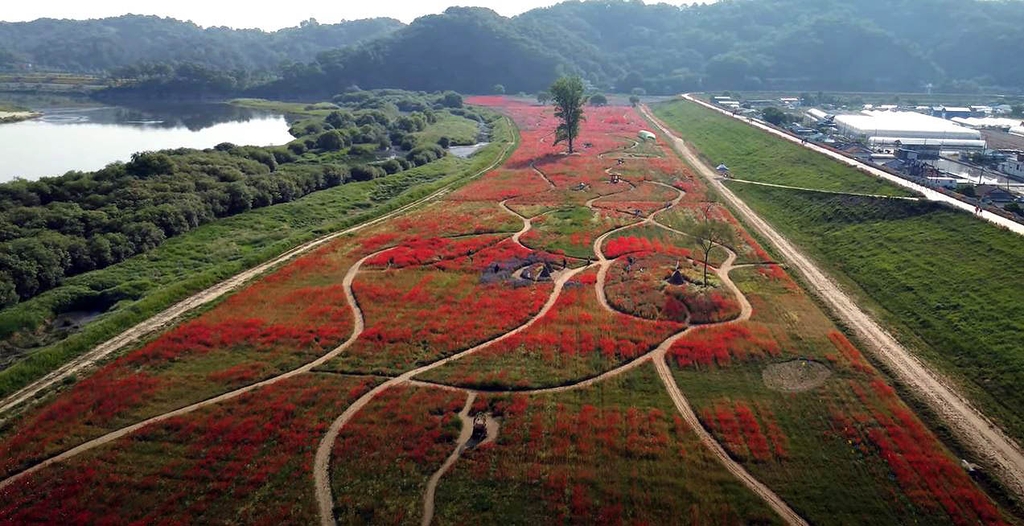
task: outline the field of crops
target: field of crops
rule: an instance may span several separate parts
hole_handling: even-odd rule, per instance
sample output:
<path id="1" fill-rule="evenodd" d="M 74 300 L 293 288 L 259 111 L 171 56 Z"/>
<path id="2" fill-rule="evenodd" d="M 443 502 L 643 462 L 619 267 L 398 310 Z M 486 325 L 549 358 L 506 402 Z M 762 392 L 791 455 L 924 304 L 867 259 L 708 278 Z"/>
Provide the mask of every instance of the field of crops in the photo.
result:
<path id="1" fill-rule="evenodd" d="M 195 522 L 391 524 L 439 523 L 576 524 L 695 524 L 858 523 L 997 524 L 1011 520 L 807 295 L 720 204 L 709 203 L 705 187 L 662 142 L 639 145 L 632 138 L 647 124 L 632 108 L 590 108 L 575 155 L 552 143 L 553 111 L 499 97 L 469 99 L 509 114 L 520 128 L 520 146 L 504 166 L 424 207 L 325 244 L 26 408 L 0 423 L 0 522 Z M 704 261 L 694 234 L 713 223 L 726 232 Z"/>

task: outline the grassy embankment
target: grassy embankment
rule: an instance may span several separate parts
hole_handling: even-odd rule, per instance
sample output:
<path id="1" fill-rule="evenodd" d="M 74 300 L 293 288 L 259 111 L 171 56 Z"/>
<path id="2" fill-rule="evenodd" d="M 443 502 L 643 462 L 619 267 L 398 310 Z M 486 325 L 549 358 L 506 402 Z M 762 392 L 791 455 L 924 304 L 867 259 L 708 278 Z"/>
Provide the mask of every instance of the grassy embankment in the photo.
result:
<path id="1" fill-rule="evenodd" d="M 902 196 L 911 196 L 911 192 L 888 182 L 863 173 L 792 143 L 753 129 L 744 123 L 688 102 L 679 101 L 657 106 L 655 111 L 658 117 L 683 133 L 683 138 L 697 146 L 703 158 L 713 166 L 723 163 L 729 167 L 733 176 L 738 179 L 827 191 Z"/>
<path id="2" fill-rule="evenodd" d="M 1016 440 L 1024 440 L 1024 394 L 1017 388 L 1024 380 L 1024 356 L 1020 352 L 1020 334 L 1024 333 L 1024 299 L 1013 292 L 1011 271 L 1024 257 L 1024 241 L 1018 236 L 938 204 L 825 194 L 734 183 L 728 186 L 763 217 L 812 256 L 861 301 L 862 305 L 893 329 L 898 338 L 959 383 L 987 415 L 997 420 Z M 728 119 L 688 103 L 676 103 L 659 108 L 657 113 L 703 152 L 730 152 L 729 164 L 744 167 L 741 177 L 749 179 L 798 186 L 864 192 L 870 185 L 853 177 L 868 177 L 820 157 L 820 162 L 829 166 L 828 177 L 817 176 L 806 168 L 807 162 L 793 163 L 790 148 L 799 148 L 740 124 L 722 123 Z M 751 155 L 767 146 L 779 150 L 779 156 Z M 883 193 L 885 186 L 880 181 L 871 193 Z M 740 165 L 744 151 L 755 159 Z"/>
<path id="3" fill-rule="evenodd" d="M 256 210 L 207 224 L 187 234 L 173 238 L 154 250 L 107 268 L 70 278 L 63 285 L 0 313 L 0 331 L 7 333 L 24 326 L 37 326 L 69 308 L 62 299 L 84 291 L 107 291 L 117 289 L 133 299 L 123 300 L 97 319 L 63 340 L 35 350 L 0 373 L 0 397 L 5 397 L 100 343 L 191 295 L 242 271 L 269 260 L 306 241 L 372 219 L 423 197 L 446 185 L 462 181 L 491 164 L 517 136 L 505 119 L 496 121 L 493 143 L 469 159 L 460 159 L 450 156 L 424 166 L 372 181 L 351 183 L 315 193 L 293 202 Z"/>

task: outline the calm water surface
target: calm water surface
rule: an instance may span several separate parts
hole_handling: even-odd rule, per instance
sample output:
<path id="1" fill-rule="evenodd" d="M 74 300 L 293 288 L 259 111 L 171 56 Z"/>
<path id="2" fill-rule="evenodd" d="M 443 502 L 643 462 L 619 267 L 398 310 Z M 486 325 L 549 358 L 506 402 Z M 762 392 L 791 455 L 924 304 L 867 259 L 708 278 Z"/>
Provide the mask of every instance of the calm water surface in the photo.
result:
<path id="1" fill-rule="evenodd" d="M 288 125 L 284 116 L 225 105 L 205 104 L 206 105 L 165 106 L 141 109 L 115 107 L 47 110 L 41 119 L 10 124 L 0 124 L 0 183 L 17 178 L 32 179 L 60 175 L 73 170 L 90 171 L 100 169 L 112 162 L 129 160 L 132 154 L 142 151 L 184 147 L 202 149 L 226 142 L 242 145 L 264 146 L 285 144 L 293 139 L 288 132 Z"/>

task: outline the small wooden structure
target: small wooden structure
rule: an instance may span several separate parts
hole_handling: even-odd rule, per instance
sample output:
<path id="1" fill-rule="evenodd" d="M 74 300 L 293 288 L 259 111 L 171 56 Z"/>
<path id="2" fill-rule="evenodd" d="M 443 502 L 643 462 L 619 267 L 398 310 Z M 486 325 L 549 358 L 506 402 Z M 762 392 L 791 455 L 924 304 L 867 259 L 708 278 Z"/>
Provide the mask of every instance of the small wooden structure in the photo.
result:
<path id="1" fill-rule="evenodd" d="M 473 424 L 473 431 L 471 437 L 471 441 L 479 442 L 485 440 L 488 434 L 487 429 L 487 415 L 484 413 L 479 413 L 474 417 Z"/>

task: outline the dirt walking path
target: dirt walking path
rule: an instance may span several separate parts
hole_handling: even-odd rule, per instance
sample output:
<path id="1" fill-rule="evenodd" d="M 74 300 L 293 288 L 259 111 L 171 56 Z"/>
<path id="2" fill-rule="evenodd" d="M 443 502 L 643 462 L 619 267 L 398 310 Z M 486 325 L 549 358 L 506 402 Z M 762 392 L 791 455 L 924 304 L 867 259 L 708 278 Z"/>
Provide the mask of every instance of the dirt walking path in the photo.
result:
<path id="1" fill-rule="evenodd" d="M 598 278 L 595 284 L 596 294 L 602 307 L 611 312 L 616 312 L 607 301 L 604 289 L 607 274 L 613 261 L 606 258 L 602 248 L 605 241 L 615 233 L 642 225 L 651 224 L 670 230 L 656 221 L 657 214 L 677 206 L 685 196 L 684 192 L 669 185 L 657 183 L 677 191 L 679 195 L 664 208 L 650 214 L 644 220 L 608 231 L 594 240 L 593 249 L 597 262 L 589 266 L 559 273 L 553 290 L 543 308 L 524 325 L 470 349 L 398 376 L 378 386 L 355 401 L 333 422 L 318 446 L 314 462 L 314 487 L 322 526 L 335 525 L 333 492 L 330 486 L 330 466 L 332 449 L 342 428 L 375 397 L 384 391 L 399 384 L 416 385 L 427 385 L 442 389 L 461 390 L 467 393 L 468 400 L 460 416 L 464 423 L 458 446 L 439 471 L 434 474 L 429 481 L 424 495 L 424 512 L 422 524 L 429 525 L 433 517 L 437 483 L 443 475 L 459 457 L 471 431 L 471 424 L 466 424 L 470 407 L 478 392 L 474 390 L 417 381 L 414 377 L 475 353 L 527 329 L 547 315 L 554 306 L 566 283 L 574 276 L 593 266 L 598 266 Z M 806 524 L 781 499 L 725 455 L 724 451 L 703 428 L 670 377 L 675 394 L 670 390 L 673 400 L 685 418 L 687 410 L 694 417 L 688 421 L 702 439 L 723 461 L 729 471 L 733 473 L 791 524 Z M 569 386 L 518 392 L 522 394 L 551 394 L 586 388 L 630 371 L 650 361 L 661 362 L 675 343 L 695 328 L 689 327 L 664 341 L 653 351 L 631 362 L 593 378 Z M 721 324 L 737 323 L 748 320 L 752 314 L 752 306 L 729 276 L 737 257 L 736 253 L 726 247 L 721 247 L 730 254 L 725 263 L 714 271 L 741 303 L 741 313 L 737 318 Z M 528 219 L 508 207 L 504 200 L 499 206 L 524 220 L 524 228 L 514 236 L 524 235 L 532 226 Z M 592 208 L 593 200 L 586 205 Z"/>
<path id="2" fill-rule="evenodd" d="M 800 191 L 812 192 L 826 194 L 844 196 L 851 196 L 912 201 L 920 201 L 922 198 L 901 196 L 893 196 L 877 194 L 870 194 L 850 192 L 844 192 L 811 188 L 782 185 L 770 183 L 732 178 L 726 178 L 727 181 L 745 184 Z"/>
<path id="3" fill-rule="evenodd" d="M 732 459 L 722 447 L 704 428 L 681 392 L 674 379 L 662 353 L 654 358 L 654 363 L 658 374 L 678 411 L 686 422 L 698 436 L 703 444 L 707 447 L 724 467 L 747 487 L 761 498 L 790 525 L 807 525 L 808 523 L 788 506 L 780 497 L 748 473 L 745 469 Z"/>
<path id="4" fill-rule="evenodd" d="M 593 266 L 588 266 L 555 273 L 554 288 L 542 309 L 527 322 L 512 330 L 469 349 L 443 359 L 407 372 L 378 386 L 358 399 L 343 412 L 331 425 L 319 443 L 315 456 L 313 471 L 315 492 L 321 524 L 325 526 L 331 526 L 335 524 L 333 512 L 333 497 L 331 488 L 329 468 L 333 446 L 342 428 L 376 396 L 389 388 L 405 383 L 422 374 L 474 354 L 495 344 L 512 337 L 530 328 L 550 312 L 559 298 L 567 282 L 576 275 Z"/>
<path id="5" fill-rule="evenodd" d="M 532 219 L 525 216 L 515 211 L 509 207 L 507 205 L 508 200 L 504 200 L 499 204 L 502 209 L 522 220 L 524 224 L 522 228 L 514 234 L 511 238 L 514 243 L 525 249 L 529 250 L 529 248 L 522 244 L 521 240 L 522 236 L 529 232 L 532 228 Z"/>
<path id="6" fill-rule="evenodd" d="M 130 426 L 125 427 L 89 441 L 39 463 L 0 482 L 0 489 L 14 483 L 30 474 L 54 464 L 59 463 L 128 435 L 145 427 L 171 418 L 184 415 L 206 407 L 230 400 L 257 389 L 275 384 L 290 378 L 309 372 L 336 357 L 353 344 L 364 329 L 364 319 L 353 292 L 352 287 L 355 278 L 364 262 L 387 250 L 383 250 L 364 257 L 351 267 L 343 279 L 343 288 L 354 317 L 354 326 L 351 336 L 338 347 L 317 359 L 291 371 L 224 394 L 147 419 Z"/>
<path id="7" fill-rule="evenodd" d="M 422 198 L 373 220 L 355 226 L 302 244 L 267 262 L 239 274 L 190 297 L 176 304 L 114 337 L 9 396 L 0 403 L 0 415 L 34 398 L 48 388 L 91 367 L 99 361 L 150 334 L 168 327 L 178 320 L 182 315 L 238 289 L 250 281 L 277 266 L 314 249 L 337 238 L 383 222 L 443 196 L 450 192 L 453 186 L 491 171 L 502 163 L 514 144 L 510 143 L 492 163 L 463 180 L 452 183 Z"/>
<path id="8" fill-rule="evenodd" d="M 534 172 L 542 177 L 550 187 L 553 191 L 556 187 L 555 183 L 548 177 L 548 175 L 537 167 L 535 162 L 531 162 L 530 165 L 531 168 Z"/>
<path id="9" fill-rule="evenodd" d="M 902 383 L 912 389 L 956 434 L 959 439 L 970 448 L 991 467 L 1008 490 L 1018 498 L 1024 499 L 1024 453 L 1016 442 L 1008 436 L 952 387 L 950 382 L 921 362 L 859 307 L 856 302 L 818 268 L 814 262 L 759 216 L 720 181 L 714 171 L 702 162 L 688 146 L 652 114 L 648 108 L 643 107 L 642 111 L 672 142 L 674 147 L 742 217 L 745 222 L 770 241 L 798 271 L 838 317 L 844 321 Z"/>
<path id="10" fill-rule="evenodd" d="M 441 478 L 454 464 L 460 457 L 473 434 L 473 420 L 469 415 L 473 403 L 477 395 L 471 391 L 462 410 L 458 415 L 462 424 L 460 434 L 454 450 L 439 469 L 432 475 L 427 484 L 424 494 L 424 508 L 421 526 L 430 526 L 434 515 L 436 488 Z"/>

